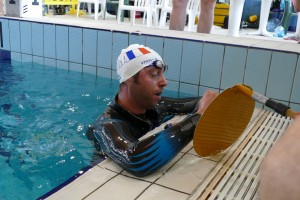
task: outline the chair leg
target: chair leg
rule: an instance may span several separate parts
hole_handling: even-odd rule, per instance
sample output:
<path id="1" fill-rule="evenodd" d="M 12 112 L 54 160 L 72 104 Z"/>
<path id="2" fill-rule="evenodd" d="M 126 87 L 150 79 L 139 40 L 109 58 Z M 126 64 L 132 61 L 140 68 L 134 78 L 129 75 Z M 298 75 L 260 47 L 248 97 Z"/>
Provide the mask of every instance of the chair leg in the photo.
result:
<path id="1" fill-rule="evenodd" d="M 147 15 L 147 12 L 144 12 L 143 17 L 143 24 L 145 24 L 145 20 Z"/>
<path id="2" fill-rule="evenodd" d="M 130 15 L 132 16 L 130 16 L 131 20 L 131 25 L 135 25 L 135 21 L 136 13 L 135 11 L 130 11 Z"/>
<path id="3" fill-rule="evenodd" d="M 122 10 L 121 15 L 121 21 L 124 22 L 124 10 Z"/>
<path id="4" fill-rule="evenodd" d="M 77 15 L 76 13 L 77 17 L 77 19 L 79 15 L 80 3 L 82 2 L 78 2 L 77 9 Z"/>
<path id="5" fill-rule="evenodd" d="M 152 25 L 152 11 L 150 10 L 146 12 L 143 13 L 147 13 L 147 27 L 151 27 Z"/>
<path id="6" fill-rule="evenodd" d="M 95 3 L 94 6 L 94 11 L 95 17 L 94 15 L 95 20 L 98 20 L 99 4 L 97 3 Z"/>
<path id="7" fill-rule="evenodd" d="M 163 11 L 161 12 L 161 16 L 159 24 L 159 28 L 163 28 L 161 27 L 165 26 L 166 20 L 167 12 Z"/>
<path id="8" fill-rule="evenodd" d="M 189 13 L 188 16 L 188 31 L 193 32 L 194 31 L 195 17 L 193 14 Z"/>
<path id="9" fill-rule="evenodd" d="M 158 28 L 159 26 L 159 10 L 155 10 L 157 11 L 154 11 L 153 15 L 154 13 L 154 17 L 153 17 L 155 21 L 154 22 L 155 28 Z"/>
<path id="10" fill-rule="evenodd" d="M 117 15 L 117 24 L 119 24 L 121 20 L 121 17 L 123 21 L 124 17 L 122 16 L 123 12 L 122 10 L 118 8 Z"/>
<path id="11" fill-rule="evenodd" d="M 103 18 L 105 20 L 107 9 L 107 3 L 104 4 L 106 4 L 104 9 Z M 102 8 L 101 9 L 102 11 Z"/>
<path id="12" fill-rule="evenodd" d="M 89 16 L 93 15 L 91 13 L 91 3 L 88 3 L 88 10 Z"/>
<path id="13" fill-rule="evenodd" d="M 106 10 L 106 2 L 105 2 L 101 4 L 101 12 L 103 19 L 105 18 Z"/>

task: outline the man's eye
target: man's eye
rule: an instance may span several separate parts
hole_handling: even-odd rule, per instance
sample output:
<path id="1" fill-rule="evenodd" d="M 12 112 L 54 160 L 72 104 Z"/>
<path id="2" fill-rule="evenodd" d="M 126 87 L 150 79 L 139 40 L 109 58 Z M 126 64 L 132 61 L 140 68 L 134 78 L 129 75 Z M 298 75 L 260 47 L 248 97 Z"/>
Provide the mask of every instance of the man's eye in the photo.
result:
<path id="1" fill-rule="evenodd" d="M 157 77 L 159 73 L 156 71 L 157 72 L 153 72 L 152 75 L 153 77 Z"/>

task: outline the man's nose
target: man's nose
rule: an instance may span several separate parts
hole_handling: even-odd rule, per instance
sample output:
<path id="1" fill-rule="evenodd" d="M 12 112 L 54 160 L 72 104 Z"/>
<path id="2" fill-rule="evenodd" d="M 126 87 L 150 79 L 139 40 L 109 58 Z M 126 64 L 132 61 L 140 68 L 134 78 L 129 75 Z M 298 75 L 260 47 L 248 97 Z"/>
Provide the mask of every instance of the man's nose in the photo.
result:
<path id="1" fill-rule="evenodd" d="M 164 75 L 163 74 L 160 78 L 159 84 L 161 84 L 159 85 L 165 87 L 168 83 Z"/>

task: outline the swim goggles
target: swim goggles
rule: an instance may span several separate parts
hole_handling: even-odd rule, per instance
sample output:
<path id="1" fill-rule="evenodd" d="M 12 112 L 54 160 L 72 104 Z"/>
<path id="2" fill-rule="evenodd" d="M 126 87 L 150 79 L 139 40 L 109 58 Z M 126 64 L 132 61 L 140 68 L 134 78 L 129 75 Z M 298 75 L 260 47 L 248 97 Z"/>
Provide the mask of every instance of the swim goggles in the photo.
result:
<path id="1" fill-rule="evenodd" d="M 156 61 L 152 62 L 153 63 L 145 67 L 153 67 L 161 69 L 165 72 L 168 68 L 168 66 L 164 61 L 160 60 L 154 60 Z"/>

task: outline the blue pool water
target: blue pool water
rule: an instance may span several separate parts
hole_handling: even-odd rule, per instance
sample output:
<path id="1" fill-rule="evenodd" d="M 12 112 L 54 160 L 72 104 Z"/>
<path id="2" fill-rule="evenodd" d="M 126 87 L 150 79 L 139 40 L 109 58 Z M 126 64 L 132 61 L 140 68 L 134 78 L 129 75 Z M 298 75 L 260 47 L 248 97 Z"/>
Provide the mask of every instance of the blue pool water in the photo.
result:
<path id="1" fill-rule="evenodd" d="M 0 175 L 0 200 L 12 200 L 35 199 L 46 196 L 67 181 L 73 178 L 93 163 L 99 162 L 94 150 L 93 144 L 86 138 L 85 133 L 88 127 L 107 106 L 111 101 L 118 89 L 118 81 L 97 77 L 93 75 L 34 64 L 18 64 L 12 66 L 10 61 L 0 59 Z M 165 91 L 164 95 L 176 97 L 177 93 L 169 91 Z M 179 96 L 186 96 L 184 93 Z"/>
<path id="2" fill-rule="evenodd" d="M 117 82 L 102 78 L 96 78 L 95 75 L 85 74 L 49 67 L 37 65 L 25 65 L 12 67 L 9 61 L 0 61 L 0 175 L 1 179 L 0 184 L 0 199 L 8 200 L 13 199 L 36 199 L 53 189 L 77 173 L 85 167 L 90 165 L 93 158 L 93 144 L 86 138 L 85 134 L 88 124 L 94 121 L 99 114 L 103 111 L 114 96 L 117 90 L 118 86 Z"/>

